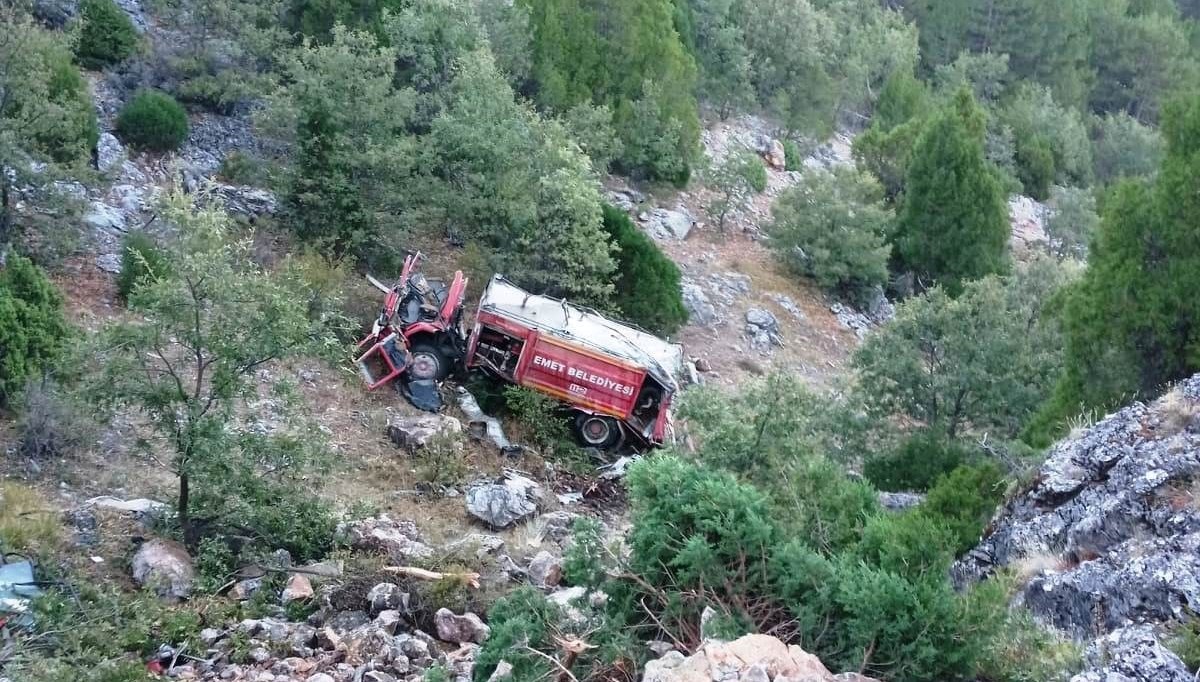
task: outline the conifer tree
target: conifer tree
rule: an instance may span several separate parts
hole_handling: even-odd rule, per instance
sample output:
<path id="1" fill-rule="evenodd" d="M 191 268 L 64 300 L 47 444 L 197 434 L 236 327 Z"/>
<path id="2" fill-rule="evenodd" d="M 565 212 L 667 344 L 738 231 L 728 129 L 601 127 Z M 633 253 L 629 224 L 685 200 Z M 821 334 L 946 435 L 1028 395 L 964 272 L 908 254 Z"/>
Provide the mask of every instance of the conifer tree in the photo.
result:
<path id="1" fill-rule="evenodd" d="M 913 272 L 926 287 L 938 282 L 952 293 L 957 293 L 965 282 L 1006 270 L 1009 229 L 1005 199 L 999 182 L 984 156 L 984 117 L 969 91 L 960 90 L 950 107 L 931 122 L 914 149 L 906 180 L 906 195 L 900 216 L 896 249 L 902 265 Z"/>

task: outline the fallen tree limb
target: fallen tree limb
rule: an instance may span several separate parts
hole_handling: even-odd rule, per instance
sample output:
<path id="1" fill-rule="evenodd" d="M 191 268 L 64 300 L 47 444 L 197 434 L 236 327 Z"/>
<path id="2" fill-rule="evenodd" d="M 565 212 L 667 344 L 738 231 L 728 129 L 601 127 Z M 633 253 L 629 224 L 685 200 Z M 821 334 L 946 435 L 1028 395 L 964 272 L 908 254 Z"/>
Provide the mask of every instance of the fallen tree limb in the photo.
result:
<path id="1" fill-rule="evenodd" d="M 422 580 L 437 581 L 445 579 L 457 579 L 465 582 L 474 589 L 480 589 L 480 574 L 474 572 L 452 573 L 437 572 L 410 566 L 391 566 L 381 568 L 386 572 L 398 574 Z"/>

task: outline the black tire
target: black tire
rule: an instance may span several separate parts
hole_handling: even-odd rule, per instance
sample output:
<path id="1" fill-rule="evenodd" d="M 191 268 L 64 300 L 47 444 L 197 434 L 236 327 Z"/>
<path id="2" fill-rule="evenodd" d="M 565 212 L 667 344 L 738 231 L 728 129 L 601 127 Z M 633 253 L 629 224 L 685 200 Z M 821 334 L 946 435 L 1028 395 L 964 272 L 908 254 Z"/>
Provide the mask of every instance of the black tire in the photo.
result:
<path id="1" fill-rule="evenodd" d="M 582 446 L 594 448 L 598 450 L 609 450 L 618 445 L 622 439 L 622 431 L 621 426 L 614 418 L 598 415 L 580 413 L 576 416 L 574 424 L 576 436 Z"/>
<path id="2" fill-rule="evenodd" d="M 410 380 L 425 380 L 442 381 L 449 375 L 451 367 L 451 361 L 437 344 L 427 342 L 417 342 L 410 349 L 411 362 L 408 369 L 408 376 Z"/>

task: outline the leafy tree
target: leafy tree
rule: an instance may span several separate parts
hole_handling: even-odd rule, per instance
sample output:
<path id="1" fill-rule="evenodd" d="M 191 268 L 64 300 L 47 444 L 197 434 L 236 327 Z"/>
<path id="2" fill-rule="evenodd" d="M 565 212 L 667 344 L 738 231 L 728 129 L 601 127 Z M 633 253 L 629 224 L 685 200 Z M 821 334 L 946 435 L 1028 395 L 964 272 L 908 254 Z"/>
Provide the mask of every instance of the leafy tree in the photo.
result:
<path id="1" fill-rule="evenodd" d="M 526 6 L 506 0 L 479 0 L 476 5 L 480 21 L 485 30 L 499 69 L 506 74 L 514 89 L 527 96 L 532 88 L 533 69 L 532 56 L 532 43 L 529 11 Z"/>
<path id="2" fill-rule="evenodd" d="M 140 44 L 140 38 L 129 16 L 112 0 L 82 0 L 79 10 L 81 27 L 76 50 L 76 56 L 80 64 L 89 69 L 100 69 L 120 62 L 132 56 L 137 50 Z"/>
<path id="3" fill-rule="evenodd" d="M 283 16 L 285 25 L 289 32 L 312 38 L 321 43 L 329 43 L 334 39 L 337 25 L 352 31 L 365 31 L 373 33 L 377 37 L 383 37 L 382 19 L 385 9 L 395 13 L 408 5 L 401 0 L 290 0 Z"/>
<path id="4" fill-rule="evenodd" d="M 229 241 L 229 218 L 217 209 L 194 209 L 190 198 L 175 193 L 165 204 L 161 215 L 180 231 L 171 276 L 148 281 L 134 291 L 130 303 L 143 313 L 139 319 L 112 323 L 105 331 L 96 366 L 101 369 L 92 390 L 102 406 L 127 406 L 141 411 L 170 456 L 165 464 L 179 481 L 177 508 L 180 525 L 190 534 L 193 486 L 201 497 L 250 475 L 249 471 L 276 476 L 301 476 L 310 460 L 309 449 L 280 446 L 275 440 L 238 440 L 249 432 L 244 426 L 251 403 L 257 400 L 258 371 L 269 362 L 335 344 L 314 328 L 307 315 L 305 302 L 296 288 L 260 270 L 248 255 L 249 243 Z M 298 443 L 320 443 L 308 433 Z"/>
<path id="5" fill-rule="evenodd" d="M 16 255 L 10 255 L 5 266 L 0 266 L 0 407 L 7 406 L 15 395 L 24 387 L 27 379 L 36 378 L 40 373 L 52 370 L 62 355 L 68 336 L 68 328 L 62 313 L 62 298 L 40 269 L 27 259 Z"/>
<path id="6" fill-rule="evenodd" d="M 708 212 L 717 218 L 718 231 L 725 232 L 728 217 L 741 213 L 749 205 L 753 188 L 753 178 L 755 173 L 763 170 L 762 162 L 756 153 L 746 147 L 728 151 L 724 159 L 711 168 L 707 174 L 706 185 L 713 190 L 714 194 L 707 207 Z"/>
<path id="7" fill-rule="evenodd" d="M 163 248 L 159 246 L 153 236 L 145 232 L 130 232 L 122 239 L 121 268 L 117 280 L 118 297 L 125 301 L 129 300 L 135 289 L 147 282 L 166 276 L 170 270 L 169 256 Z"/>
<path id="8" fill-rule="evenodd" d="M 1007 269 L 1009 228 L 1006 203 L 997 179 L 985 159 L 983 147 L 984 127 L 982 115 L 969 92 L 960 91 L 951 106 L 932 121 L 918 140 L 907 172 L 905 200 L 899 216 L 895 250 L 904 267 L 910 269 L 925 283 L 939 282 L 951 293 L 958 292 L 966 281 Z"/>
<path id="9" fill-rule="evenodd" d="M 1091 190 L 1066 187 L 1056 187 L 1052 192 L 1049 203 L 1052 210 L 1045 221 L 1045 228 L 1049 241 L 1048 245 L 1050 252 L 1060 259 L 1071 257 L 1082 259 L 1087 256 L 1088 246 L 1099 227 L 1100 219 L 1097 213 L 1095 196 Z"/>
<path id="10" fill-rule="evenodd" d="M 155 151 L 169 151 L 177 148 L 186 140 L 189 128 L 187 114 L 183 107 L 168 94 L 151 90 L 141 90 L 121 109 L 116 122 L 116 130 L 125 142 L 136 148 Z"/>
<path id="11" fill-rule="evenodd" d="M 1123 112 L 1093 118 L 1092 127 L 1095 179 L 1102 184 L 1110 184 L 1122 178 L 1145 177 L 1153 176 L 1161 164 L 1164 152 L 1163 136 L 1155 129 L 1145 125 Z"/>
<path id="12" fill-rule="evenodd" d="M 433 121 L 425 150 L 434 159 L 426 167 L 437 167 L 437 175 L 427 179 L 431 222 L 463 231 L 465 237 L 477 240 L 490 252 L 493 271 L 506 273 L 524 287 L 603 306 L 612 292 L 611 276 L 615 268 L 611 246 L 602 227 L 601 197 L 588 159 L 569 138 L 565 128 L 557 121 L 541 119 L 532 109 L 515 101 L 513 92 L 486 52 L 478 52 L 461 62 L 459 72 L 451 86 L 446 110 Z"/>
<path id="13" fill-rule="evenodd" d="M 1026 138 L 1019 138 L 1015 152 L 1016 173 L 1024 192 L 1035 199 L 1043 202 L 1049 198 L 1050 189 L 1056 173 L 1055 159 L 1049 143 L 1044 137 L 1034 136 Z"/>
<path id="14" fill-rule="evenodd" d="M 871 125 L 888 132 L 915 118 L 922 118 L 929 114 L 932 107 L 931 94 L 927 85 L 907 71 L 896 71 L 890 75 L 879 95 Z"/>
<path id="15" fill-rule="evenodd" d="M 735 2 L 731 0 L 698 0 L 693 2 L 678 3 L 687 14 L 689 31 L 680 31 L 697 62 L 700 74 L 698 90 L 706 100 L 712 104 L 722 119 L 751 106 L 755 101 L 751 56 L 735 12 Z"/>
<path id="16" fill-rule="evenodd" d="M 396 52 L 381 46 L 371 34 L 337 28 L 329 45 L 304 44 L 282 57 L 283 85 L 268 98 L 268 105 L 256 121 L 261 131 L 295 153 L 281 160 L 286 161 L 286 217 L 291 226 L 306 239 L 361 258 L 377 258 L 385 262 L 399 250 L 394 239 L 384 235 L 405 228 L 414 216 L 410 211 L 416 193 L 410 185 L 415 163 L 414 141 L 405 128 L 413 116 L 415 95 L 411 91 L 394 89 Z"/>
<path id="17" fill-rule="evenodd" d="M 1023 142 L 1036 140 L 1042 150 L 1050 154 L 1050 181 L 1062 185 L 1088 186 L 1092 178 L 1091 149 L 1085 125 L 1076 110 L 1061 107 L 1054 100 L 1049 89 L 1026 84 L 1018 88 L 1004 105 L 999 114 L 1000 121 L 1011 128 L 1018 142 L 1017 153 L 1021 158 Z M 1044 184 L 1039 198 L 1046 199 L 1049 182 Z M 1031 166 L 1020 164 L 1023 169 L 1029 170 Z"/>
<path id="18" fill-rule="evenodd" d="M 1200 276 L 1200 203 L 1194 191 L 1194 179 L 1200 167 L 1200 97 L 1190 97 L 1173 102 L 1164 112 L 1163 130 L 1168 152 L 1155 182 L 1122 180 L 1105 200 L 1100 230 L 1092 244 L 1088 269 L 1070 292 L 1065 305 L 1066 368 L 1053 397 L 1031 431 L 1030 440 L 1042 442 L 1061 429 L 1065 420 L 1084 408 L 1105 408 L 1131 396 L 1153 394 L 1168 382 L 1189 376 L 1198 369 L 1197 321 L 1200 313 L 1194 292 Z"/>
<path id="19" fill-rule="evenodd" d="M 675 263 L 660 250 L 656 244 L 633 224 L 625 212 L 606 204 L 603 208 L 604 228 L 617 248 L 617 270 L 614 302 L 623 314 L 636 323 L 658 334 L 673 334 L 687 321 L 688 313 L 683 304 L 680 284 L 681 274 Z"/>
<path id="20" fill-rule="evenodd" d="M 476 50 L 485 49 L 486 37 L 470 2 L 455 2 L 451 0 L 414 0 L 385 22 L 386 34 L 397 55 L 396 83 L 413 88 L 418 93 L 416 117 L 412 123 L 414 128 L 424 130 L 435 116 L 444 109 L 449 86 L 457 74 L 457 63 Z"/>
<path id="21" fill-rule="evenodd" d="M 0 23 L 6 27 L 0 36 L 0 166 L 6 170 L 0 174 L 0 268 L 11 242 L 37 218 L 14 210 L 18 199 L 36 195 L 44 209 L 53 191 L 53 182 L 67 170 L 75 171 L 89 160 L 98 134 L 89 90 L 72 64 L 70 52 L 64 36 L 39 27 L 26 13 L 11 5 L 0 6 Z M 60 212 L 51 217 L 57 222 L 65 217 Z M 64 226 L 55 224 L 54 230 L 61 234 Z"/>
<path id="22" fill-rule="evenodd" d="M 913 150 L 928 122 L 922 118 L 914 118 L 889 130 L 882 126 L 873 124 L 867 131 L 855 138 L 851 149 L 857 166 L 877 177 L 883 188 L 885 197 L 890 204 L 896 204 L 903 193 Z"/>
<path id="23" fill-rule="evenodd" d="M 602 173 L 606 172 L 613 161 L 622 155 L 623 145 L 615 130 L 612 112 L 605 106 L 598 106 L 587 103 L 581 103 L 569 109 L 563 117 L 563 123 L 570 135 L 591 160 L 595 171 Z"/>
<path id="24" fill-rule="evenodd" d="M 619 162 L 628 169 L 654 178 L 685 184 L 690 166 L 698 158 L 699 122 L 694 95 L 696 68 L 674 28 L 671 0 L 618 0 L 602 3 L 595 0 L 521 0 L 521 5 L 528 8 L 533 36 L 533 75 L 538 85 L 536 99 L 544 106 L 563 112 L 582 102 L 606 105 L 612 109 L 626 148 Z"/>
<path id="25" fill-rule="evenodd" d="M 887 243 L 894 221 L 892 213 L 883 205 L 883 188 L 873 177 L 852 169 L 836 168 L 828 173 L 808 173 L 799 183 L 780 197 L 774 207 L 769 232 L 772 246 L 790 269 L 800 275 L 813 277 L 820 286 L 836 291 L 860 301 L 870 289 L 886 285 L 891 248 Z"/>
<path id="26" fill-rule="evenodd" d="M 982 462 L 977 464 L 960 466 L 937 480 L 918 509 L 919 514 L 934 518 L 951 532 L 953 540 L 949 547 L 956 555 L 965 552 L 978 543 L 985 527 L 1002 499 L 1007 485 L 1003 472 L 995 462 Z"/>
<path id="27" fill-rule="evenodd" d="M 937 66 L 933 74 L 933 80 L 936 90 L 943 93 L 954 93 L 965 87 L 970 89 L 978 101 L 988 105 L 998 102 L 1015 79 L 1009 67 L 1009 55 L 1005 53 L 986 53 L 978 54 L 964 51 L 957 56 L 953 62 Z"/>
<path id="28" fill-rule="evenodd" d="M 1044 258 L 1006 278 L 990 277 L 967 284 L 958 298 L 952 298 L 939 286 L 900 305 L 895 320 L 868 338 L 856 353 L 854 360 L 863 398 L 876 414 L 902 416 L 954 437 L 966 429 L 989 430 L 1003 437 L 1015 437 L 1050 393 L 1062 362 L 1060 330 L 1054 318 L 1046 315 L 1046 307 L 1066 279 L 1066 272 L 1056 263 Z"/>
<path id="29" fill-rule="evenodd" d="M 970 452 L 964 445 L 948 438 L 938 430 L 922 429 L 906 437 L 895 451 L 878 454 L 868 458 L 864 463 L 863 476 L 881 490 L 896 492 L 907 491 L 927 491 L 938 478 L 954 470 L 968 461 Z"/>

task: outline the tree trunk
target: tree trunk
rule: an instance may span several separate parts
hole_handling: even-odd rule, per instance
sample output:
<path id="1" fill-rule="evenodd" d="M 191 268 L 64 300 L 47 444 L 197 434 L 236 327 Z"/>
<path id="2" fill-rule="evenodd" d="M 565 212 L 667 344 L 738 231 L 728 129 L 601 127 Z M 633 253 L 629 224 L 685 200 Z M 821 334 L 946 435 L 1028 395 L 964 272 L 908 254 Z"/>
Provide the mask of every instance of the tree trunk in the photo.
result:
<path id="1" fill-rule="evenodd" d="M 179 524 L 185 538 L 189 536 L 190 525 L 189 512 L 189 498 L 190 494 L 188 473 L 181 473 L 179 480 L 179 492 L 177 509 Z"/>
<path id="2" fill-rule="evenodd" d="M 0 269 L 5 268 L 8 249 L 11 239 L 11 232 L 12 224 L 10 200 L 11 202 L 9 183 L 2 167 L 0 167 Z"/>

